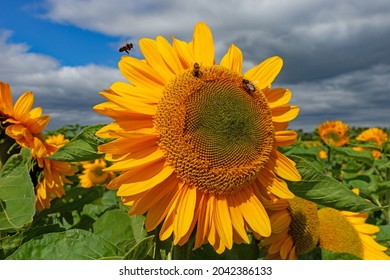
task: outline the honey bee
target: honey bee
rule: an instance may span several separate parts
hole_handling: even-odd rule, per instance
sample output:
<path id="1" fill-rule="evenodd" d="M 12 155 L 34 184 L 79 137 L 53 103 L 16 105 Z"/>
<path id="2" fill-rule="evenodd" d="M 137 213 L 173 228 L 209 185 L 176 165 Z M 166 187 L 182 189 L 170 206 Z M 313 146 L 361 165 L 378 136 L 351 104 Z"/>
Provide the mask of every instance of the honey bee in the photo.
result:
<path id="1" fill-rule="evenodd" d="M 193 75 L 197 78 L 199 78 L 200 72 L 200 65 L 198 63 L 194 63 Z"/>
<path id="2" fill-rule="evenodd" d="M 133 48 L 133 44 L 132 43 L 128 43 L 126 44 L 119 49 L 119 52 L 121 52 L 125 51 L 126 53 L 130 53 L 128 52 Z"/>
<path id="3" fill-rule="evenodd" d="M 247 92 L 250 94 L 256 90 L 254 85 L 251 81 L 244 79 L 243 80 L 244 88 L 246 91 Z"/>

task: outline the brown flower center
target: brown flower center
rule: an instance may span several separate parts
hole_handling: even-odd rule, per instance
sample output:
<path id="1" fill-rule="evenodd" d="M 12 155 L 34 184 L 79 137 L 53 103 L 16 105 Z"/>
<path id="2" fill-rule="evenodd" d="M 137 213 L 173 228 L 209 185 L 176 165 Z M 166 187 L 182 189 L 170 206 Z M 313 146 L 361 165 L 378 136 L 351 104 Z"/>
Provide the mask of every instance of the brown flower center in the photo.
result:
<path id="1" fill-rule="evenodd" d="M 235 193 L 252 183 L 261 169 L 268 160 L 273 147 L 274 137 L 274 131 L 272 121 L 272 115 L 264 95 L 235 72 L 219 66 L 200 67 L 195 70 L 189 70 L 178 76 L 166 86 L 155 117 L 155 124 L 159 132 L 159 146 L 165 153 L 166 159 L 176 170 L 181 179 L 203 191 L 220 194 Z"/>

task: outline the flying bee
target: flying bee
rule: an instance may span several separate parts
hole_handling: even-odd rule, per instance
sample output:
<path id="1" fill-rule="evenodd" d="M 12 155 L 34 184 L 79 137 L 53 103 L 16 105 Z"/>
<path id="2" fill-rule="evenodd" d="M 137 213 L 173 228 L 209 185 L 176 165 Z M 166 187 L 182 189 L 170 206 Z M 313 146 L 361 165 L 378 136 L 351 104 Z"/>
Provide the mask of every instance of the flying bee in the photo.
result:
<path id="1" fill-rule="evenodd" d="M 133 48 L 133 44 L 132 43 L 128 43 L 126 44 L 119 49 L 119 52 L 124 52 L 124 51 L 129 54 L 129 51 Z"/>
<path id="2" fill-rule="evenodd" d="M 196 62 L 195 62 L 193 67 L 194 67 L 193 71 L 193 75 L 197 78 L 199 78 L 200 72 L 200 65 Z"/>
<path id="3" fill-rule="evenodd" d="M 242 83 L 243 81 L 245 91 L 250 94 L 254 92 L 256 90 L 254 85 L 251 81 L 244 79 L 243 79 Z"/>

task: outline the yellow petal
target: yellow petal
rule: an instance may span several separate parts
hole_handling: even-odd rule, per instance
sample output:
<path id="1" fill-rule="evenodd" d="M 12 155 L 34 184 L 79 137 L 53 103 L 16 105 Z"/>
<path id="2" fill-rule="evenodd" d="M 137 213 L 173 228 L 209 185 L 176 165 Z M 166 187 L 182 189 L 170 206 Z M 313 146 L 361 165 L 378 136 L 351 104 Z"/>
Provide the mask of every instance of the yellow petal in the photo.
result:
<path id="1" fill-rule="evenodd" d="M 121 72 L 130 82 L 136 86 L 142 86 L 148 88 L 155 89 L 159 91 L 163 89 L 166 83 L 166 79 L 162 76 L 152 67 L 144 61 L 128 56 L 123 56 L 119 62 L 118 66 Z"/>
<path id="2" fill-rule="evenodd" d="M 283 65 L 283 60 L 279 57 L 275 56 L 269 58 L 258 65 L 248 70 L 244 75 L 245 78 L 255 83 L 257 87 L 261 89 L 268 88 L 274 80 L 280 71 Z"/>
<path id="3" fill-rule="evenodd" d="M 129 170 L 136 167 L 142 166 L 153 163 L 158 161 L 162 161 L 163 158 L 164 160 L 164 155 L 163 151 L 159 149 L 156 145 L 155 147 L 151 147 L 140 151 L 137 153 L 143 153 L 138 157 L 136 157 L 135 154 L 132 154 L 132 158 L 115 163 L 109 167 L 105 168 L 104 171 L 114 171 L 112 172 L 120 171 Z"/>
<path id="4" fill-rule="evenodd" d="M 287 104 L 291 99 L 292 95 L 291 91 L 289 89 L 281 88 L 274 88 L 272 89 L 266 90 L 264 91 L 265 97 L 266 97 L 269 104 L 270 108 L 273 108 L 278 106 Z"/>
<path id="5" fill-rule="evenodd" d="M 288 236 L 286 240 L 283 243 L 280 250 L 280 255 L 282 259 L 287 259 L 293 246 L 293 241 L 291 237 L 292 236 Z"/>
<path id="6" fill-rule="evenodd" d="M 160 201 L 159 203 L 155 204 L 154 205 L 148 212 L 146 216 L 145 223 L 145 227 L 147 231 L 150 231 L 155 229 L 163 220 L 166 216 L 169 209 L 168 207 L 171 203 L 172 200 L 174 196 L 178 191 L 179 190 L 178 185 L 179 184 L 172 184 L 168 185 L 170 189 L 166 191 L 167 193 Z"/>
<path id="7" fill-rule="evenodd" d="M 207 203 L 207 198 L 209 195 L 202 192 L 200 192 L 198 196 L 200 196 L 199 207 L 198 222 L 195 239 L 194 249 L 198 248 L 204 244 L 206 239 L 206 232 L 208 232 L 209 224 L 209 220 L 206 219 Z"/>
<path id="8" fill-rule="evenodd" d="M 7 116 L 13 116 L 14 113 L 13 106 L 12 94 L 10 86 L 8 83 L 4 83 L 0 81 L 0 113 L 1 113 Z"/>
<path id="9" fill-rule="evenodd" d="M 146 147 L 151 147 L 157 145 L 157 140 L 158 140 L 157 136 L 153 135 L 148 135 L 150 136 L 141 137 L 134 139 L 130 141 L 126 138 L 121 138 L 117 139 L 105 144 L 100 145 L 98 149 L 100 153 L 101 152 L 107 154 L 111 154 L 119 155 L 131 153 L 135 151 L 135 150 L 139 150 Z"/>
<path id="10" fill-rule="evenodd" d="M 241 50 L 238 48 L 233 44 L 232 44 L 227 52 L 222 59 L 220 65 L 237 73 L 240 74 L 242 73 L 242 68 L 243 56 Z"/>
<path id="11" fill-rule="evenodd" d="M 296 118 L 299 113 L 299 107 L 291 105 L 282 105 L 271 109 L 272 113 L 272 121 L 275 122 L 287 122 L 292 120 Z"/>
<path id="12" fill-rule="evenodd" d="M 171 214 L 167 215 L 163 224 L 160 230 L 159 235 L 160 240 L 165 240 L 169 238 L 172 235 L 173 231 L 173 223 L 174 215 L 172 211 Z"/>
<path id="13" fill-rule="evenodd" d="M 222 243 L 229 249 L 231 249 L 233 244 L 233 234 L 232 223 L 230 215 L 227 201 L 225 197 L 226 196 L 221 196 L 217 195 L 215 201 L 215 211 L 214 218 L 216 229 L 220 237 Z"/>
<path id="14" fill-rule="evenodd" d="M 267 237 L 271 234 L 271 227 L 268 215 L 260 201 L 250 192 L 247 190 L 250 188 L 247 188 L 236 195 L 239 197 L 240 204 L 239 207 L 244 218 L 253 231 L 260 235 L 260 236 Z"/>
<path id="15" fill-rule="evenodd" d="M 160 54 L 157 44 L 157 42 L 151 39 L 147 38 L 144 38 L 139 41 L 140 48 L 148 64 L 157 72 L 164 78 L 165 83 L 168 83 L 175 76 L 167 66 Z"/>
<path id="16" fill-rule="evenodd" d="M 186 235 L 191 225 L 194 218 L 196 201 L 196 188 L 192 187 L 188 187 L 186 184 L 181 190 L 182 194 L 177 204 L 176 212 L 174 220 L 175 243 L 177 244 L 180 239 Z"/>
<path id="17" fill-rule="evenodd" d="M 158 49 L 160 53 L 168 68 L 169 68 L 172 73 L 177 74 L 183 71 L 184 69 L 181 63 L 179 58 L 174 49 L 164 37 L 160 36 L 158 36 L 156 40 Z"/>
<path id="18" fill-rule="evenodd" d="M 236 200 L 237 200 L 235 195 L 229 195 L 231 196 L 227 196 L 228 205 L 233 227 L 238 235 L 247 243 L 249 243 L 249 239 L 246 230 L 245 232 L 245 227 L 244 220 L 237 204 Z"/>
<path id="19" fill-rule="evenodd" d="M 146 191 L 150 189 L 168 178 L 174 171 L 173 167 L 168 166 L 164 166 L 162 170 L 156 174 L 151 174 L 146 172 L 141 174 L 140 173 L 136 174 L 131 178 L 133 182 L 124 184 L 120 187 L 117 193 L 118 196 L 130 196 L 142 192 Z"/>
<path id="20" fill-rule="evenodd" d="M 272 157 L 276 160 L 274 161 L 275 165 L 274 167 L 277 174 L 281 177 L 287 180 L 292 181 L 300 181 L 301 177 L 298 171 L 295 167 L 295 163 L 291 160 L 278 151 L 276 151 L 276 157 Z"/>
<path id="21" fill-rule="evenodd" d="M 280 233 L 286 230 L 289 226 L 291 222 L 291 214 L 286 210 L 282 211 L 279 211 L 274 214 L 271 215 L 270 218 L 272 233 Z"/>
<path id="22" fill-rule="evenodd" d="M 120 96 L 127 98 L 131 98 L 135 100 L 137 102 L 142 102 L 148 104 L 157 104 L 161 97 L 161 93 L 159 91 L 147 89 L 148 88 L 142 88 L 139 86 L 134 86 L 124 82 L 115 82 L 110 87 L 114 92 Z"/>
<path id="23" fill-rule="evenodd" d="M 15 104 L 14 109 L 14 115 L 16 119 L 22 119 L 24 115 L 27 115 L 31 109 L 32 105 L 33 105 L 34 99 L 33 93 L 29 91 L 30 92 L 26 92 L 19 97 Z"/>
<path id="24" fill-rule="evenodd" d="M 128 214 L 136 214 L 141 215 L 145 213 L 149 210 L 157 206 L 158 204 L 163 202 L 163 200 L 167 200 L 166 197 L 170 196 L 172 191 L 176 190 L 176 186 L 178 182 L 175 175 L 171 174 L 167 179 L 162 182 L 151 189 L 145 192 L 142 196 L 133 206 L 130 210 Z M 171 200 L 169 198 L 168 202 Z"/>
<path id="25" fill-rule="evenodd" d="M 354 225 L 355 229 L 361 233 L 365 234 L 372 235 L 380 231 L 380 228 L 374 225 L 368 224 L 362 224 L 358 225 Z"/>
<path id="26" fill-rule="evenodd" d="M 195 60 L 195 56 L 194 56 L 192 48 L 190 48 L 188 43 L 177 39 L 172 36 L 173 44 L 173 46 L 177 54 L 184 69 L 189 69 L 187 68 L 193 67 Z"/>
<path id="27" fill-rule="evenodd" d="M 288 188 L 287 183 L 283 180 L 279 178 L 271 171 L 265 168 L 265 169 L 260 172 L 257 179 L 260 184 L 269 191 L 280 198 L 287 199 L 291 199 L 295 197 L 295 196 Z"/>
<path id="28" fill-rule="evenodd" d="M 197 62 L 202 66 L 210 66 L 214 64 L 214 44 L 211 31 L 205 23 L 199 21 L 195 27 L 193 37 L 193 50 L 196 62 Z"/>
<path id="29" fill-rule="evenodd" d="M 138 102 L 134 99 L 126 99 L 120 96 L 102 92 L 101 95 L 120 106 L 133 112 L 136 112 L 141 114 L 150 115 L 155 115 L 157 110 L 156 106 L 146 104 L 142 102 Z"/>
<path id="30" fill-rule="evenodd" d="M 296 132 L 291 130 L 286 130 L 288 131 L 276 131 L 275 134 L 275 142 L 277 146 L 288 146 L 294 144 L 297 140 L 298 135 L 297 134 Z"/>

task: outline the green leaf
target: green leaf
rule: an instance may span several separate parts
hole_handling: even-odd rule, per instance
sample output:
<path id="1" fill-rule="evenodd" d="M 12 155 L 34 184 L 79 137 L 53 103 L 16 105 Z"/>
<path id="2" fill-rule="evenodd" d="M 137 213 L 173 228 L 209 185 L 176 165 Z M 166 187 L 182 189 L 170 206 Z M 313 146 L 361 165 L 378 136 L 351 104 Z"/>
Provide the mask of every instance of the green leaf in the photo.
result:
<path id="1" fill-rule="evenodd" d="M 4 166 L 0 179 L 0 230 L 15 229 L 20 228 L 29 223 L 32 222 L 35 211 L 35 199 L 34 188 L 29 174 L 28 165 L 29 158 L 28 157 L 28 152 L 23 152 L 23 153 L 11 156 Z"/>
<path id="2" fill-rule="evenodd" d="M 370 165 L 374 165 L 374 159 L 371 153 L 367 151 L 356 151 L 351 148 L 345 147 L 338 147 L 330 145 L 329 146 L 330 149 L 337 154 L 341 155 L 346 158 L 351 159 L 353 159 L 364 162 Z"/>
<path id="3" fill-rule="evenodd" d="M 59 198 L 53 199 L 51 202 L 51 207 L 42 211 L 37 215 L 41 216 L 46 215 L 50 213 L 55 213 L 59 212 L 61 213 L 70 212 L 74 210 L 81 211 L 85 205 L 91 203 L 97 199 L 101 197 L 104 191 L 102 188 L 98 187 L 88 188 L 88 189 L 80 187 L 72 187 L 66 191 L 65 195 Z"/>
<path id="4" fill-rule="evenodd" d="M 322 250 L 322 260 L 359 260 L 361 259 L 356 256 L 351 254 L 345 253 L 337 253 L 329 250 L 323 249 Z"/>
<path id="5" fill-rule="evenodd" d="M 379 242 L 386 241 L 390 241 L 390 225 L 387 225 L 383 226 L 379 226 L 380 230 L 376 235 L 376 236 L 375 240 Z"/>
<path id="6" fill-rule="evenodd" d="M 102 144 L 109 142 L 110 140 L 99 138 L 94 134 L 105 125 L 100 124 L 91 126 L 85 128 L 69 142 L 60 148 L 52 155 L 49 158 L 53 160 L 71 162 L 90 161 L 98 158 L 103 157 L 103 154 L 97 154 L 97 147 Z"/>
<path id="7" fill-rule="evenodd" d="M 145 238 L 138 243 L 125 255 L 123 259 L 126 260 L 141 260 L 152 259 L 152 255 L 154 250 L 155 250 L 155 244 L 154 240 L 155 236 L 150 236 Z"/>
<path id="8" fill-rule="evenodd" d="M 75 229 L 63 232 L 49 233 L 43 235 L 24 244 L 6 259 L 13 260 L 92 260 L 110 258 L 122 255 L 122 253 L 112 244 L 100 237 L 90 232 L 82 230 Z"/>
<path id="9" fill-rule="evenodd" d="M 132 241 L 139 242 L 145 238 L 146 234 L 144 227 L 144 217 L 135 215 L 129 216 L 127 212 L 119 209 L 115 209 L 106 212 L 94 223 L 93 227 L 94 233 L 100 236 L 110 242 L 117 245 L 122 242 L 128 240 Z"/>
<path id="10" fill-rule="evenodd" d="M 305 160 L 295 156 L 289 156 L 296 163 L 296 167 L 301 175 L 302 180 L 298 182 L 288 182 L 289 189 L 297 196 L 317 203 L 326 206 L 341 210 L 345 210 L 355 212 L 366 212 L 376 210 L 379 208 L 378 207 L 364 199 L 354 193 L 346 186 L 333 178 L 322 173 Z"/>

